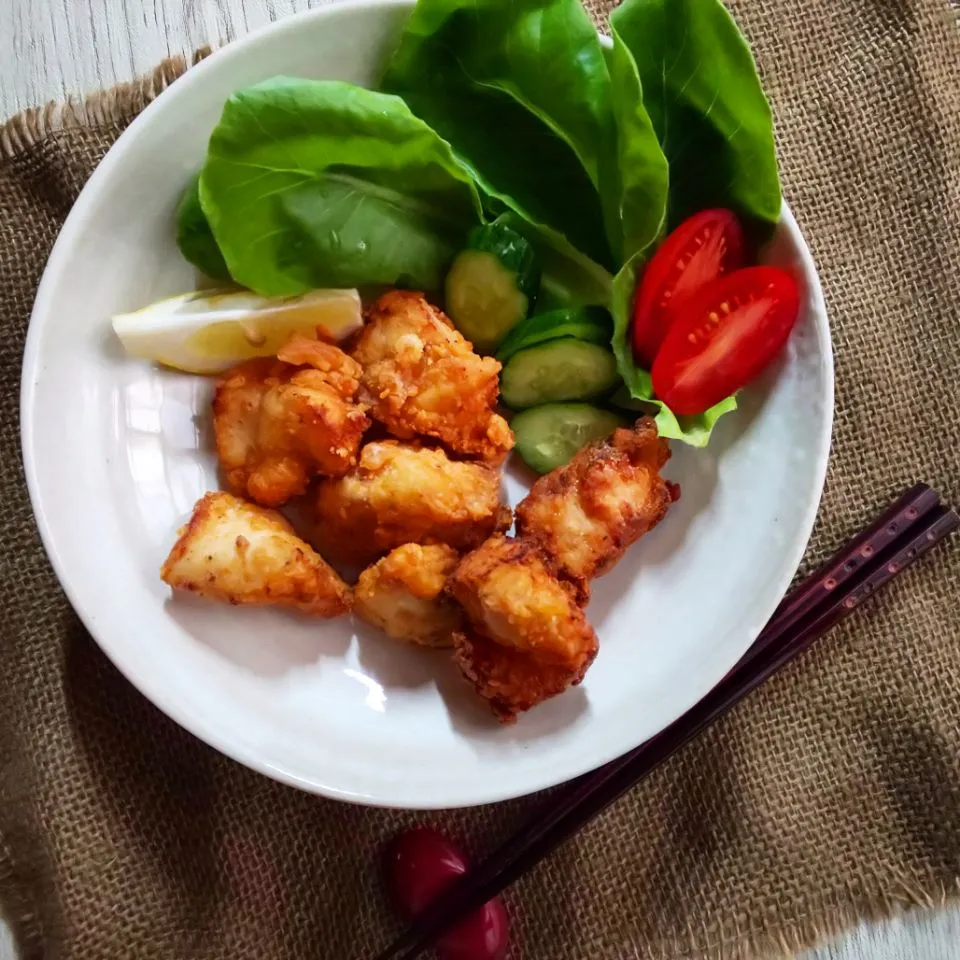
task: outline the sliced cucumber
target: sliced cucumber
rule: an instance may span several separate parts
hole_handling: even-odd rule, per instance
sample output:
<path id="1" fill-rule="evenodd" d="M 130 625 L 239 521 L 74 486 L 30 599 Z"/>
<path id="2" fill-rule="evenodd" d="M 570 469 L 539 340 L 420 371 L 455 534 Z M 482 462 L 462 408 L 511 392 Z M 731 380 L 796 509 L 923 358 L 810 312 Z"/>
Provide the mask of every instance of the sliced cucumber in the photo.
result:
<path id="1" fill-rule="evenodd" d="M 567 337 L 551 341 L 516 353 L 504 366 L 501 376 L 501 397 L 509 407 L 518 410 L 545 403 L 585 399 L 600 396 L 610 391 L 620 382 L 614 357 L 610 350 L 595 344 Z"/>
<path id="2" fill-rule="evenodd" d="M 446 309 L 457 328 L 482 352 L 492 352 L 507 333 L 526 317 L 535 299 L 539 285 L 539 270 L 532 247 L 521 235 L 498 220 L 470 232 L 466 249 L 457 256 L 446 278 Z"/>
<path id="3" fill-rule="evenodd" d="M 512 329 L 500 345 L 496 358 L 504 363 L 519 351 L 544 342 L 565 337 L 601 344 L 609 344 L 612 336 L 612 320 L 608 311 L 595 305 L 586 307 L 561 309 L 527 318 Z"/>
<path id="4" fill-rule="evenodd" d="M 542 474 L 564 465 L 587 443 L 608 436 L 616 427 L 625 425 L 627 421 L 615 413 L 584 403 L 555 403 L 534 407 L 517 414 L 510 423 L 516 438 L 516 449 L 520 456 L 532 469 Z"/>

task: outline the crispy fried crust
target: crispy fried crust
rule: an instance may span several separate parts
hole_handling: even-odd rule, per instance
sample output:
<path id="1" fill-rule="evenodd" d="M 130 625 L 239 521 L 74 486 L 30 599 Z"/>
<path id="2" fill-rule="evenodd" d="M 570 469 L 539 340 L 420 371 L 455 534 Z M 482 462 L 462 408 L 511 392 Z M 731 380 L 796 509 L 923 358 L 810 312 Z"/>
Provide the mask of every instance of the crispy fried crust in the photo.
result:
<path id="1" fill-rule="evenodd" d="M 496 534 L 462 560 L 449 582 L 449 591 L 463 607 L 472 623 L 496 643 L 529 653 L 541 662 L 575 666 L 581 663 L 586 650 L 595 642 L 594 633 L 576 602 L 573 589 L 556 578 L 536 548 L 520 541 Z"/>
<path id="2" fill-rule="evenodd" d="M 598 639 L 575 598 L 575 589 L 557 579 L 536 547 L 497 534 L 463 559 L 448 582 L 448 590 L 465 610 L 471 626 L 454 637 L 455 656 L 466 677 L 473 682 L 479 694 L 491 701 L 495 713 L 505 720 L 580 681 L 598 651 Z"/>
<path id="3" fill-rule="evenodd" d="M 617 428 L 608 439 L 595 442 L 578 452 L 568 464 L 538 479 L 516 510 L 517 536 L 541 549 L 560 574 L 576 585 L 582 601 L 589 597 L 589 580 L 610 571 L 629 546 L 661 521 L 675 495 L 659 473 L 671 454 L 667 442 L 659 438 L 654 420 L 645 416 L 631 428 Z"/>
<path id="4" fill-rule="evenodd" d="M 351 593 L 348 587 L 315 551 L 298 537 L 286 519 L 277 512 L 250 504 L 228 493 L 215 492 L 206 494 L 196 505 L 193 514 L 161 568 L 161 579 L 176 590 L 186 590 L 207 598 L 233 604 L 290 606 L 319 617 L 336 617 L 351 607 Z"/>
<path id="5" fill-rule="evenodd" d="M 488 701 L 495 715 L 504 723 L 513 722 L 519 713 L 525 711 L 581 682 L 597 651 L 595 635 L 591 646 L 585 649 L 580 665 L 575 668 L 553 664 L 544 664 L 526 653 L 497 644 L 475 629 L 454 633 L 454 658 L 464 675 L 473 685 L 477 693 Z"/>
<path id="6" fill-rule="evenodd" d="M 494 411 L 499 393 L 500 364 L 494 358 L 478 356 L 444 314 L 430 305 L 420 293 L 393 291 L 382 296 L 368 311 L 368 322 L 356 341 L 352 356 L 363 368 L 361 397 L 370 405 L 371 415 L 386 426 L 393 435 L 403 440 L 421 436 L 436 438 L 455 454 L 479 458 L 492 464 L 501 463 L 515 442 L 507 422 Z"/>
<path id="7" fill-rule="evenodd" d="M 443 544 L 430 545 L 406 544 L 396 549 L 361 573 L 355 589 L 354 613 L 394 638 L 430 647 L 450 647 L 453 642 L 453 633 L 462 627 L 463 613 L 445 592 L 446 581 L 459 562 L 459 554 L 452 548 Z"/>
<path id="8" fill-rule="evenodd" d="M 494 531 L 506 529 L 511 523 L 511 512 L 501 504 L 499 472 L 485 464 L 450 460 L 443 451 L 390 441 L 368 443 L 361 451 L 358 465 L 343 478 L 322 480 L 317 486 L 315 497 L 315 534 L 318 546 L 324 552 L 345 562 L 366 563 L 405 543 L 445 543 L 460 551 L 473 549 Z"/>
<path id="9" fill-rule="evenodd" d="M 355 464 L 362 437 L 370 422 L 362 406 L 355 402 L 361 371 L 359 365 L 334 345 L 297 336 L 279 352 L 278 359 L 260 358 L 245 362 L 224 374 L 217 383 L 213 406 L 217 452 L 227 485 L 232 491 L 267 506 L 280 506 L 292 496 L 304 493 L 311 478 L 318 473 L 339 477 Z"/>

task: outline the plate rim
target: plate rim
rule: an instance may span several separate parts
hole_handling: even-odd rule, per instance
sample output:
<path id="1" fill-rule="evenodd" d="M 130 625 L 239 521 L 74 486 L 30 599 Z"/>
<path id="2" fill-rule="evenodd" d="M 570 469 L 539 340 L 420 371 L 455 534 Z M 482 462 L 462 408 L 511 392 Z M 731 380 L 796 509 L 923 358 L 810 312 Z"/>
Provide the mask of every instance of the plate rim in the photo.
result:
<path id="1" fill-rule="evenodd" d="M 322 776 L 309 779 L 264 760 L 229 736 L 229 732 L 167 698 L 162 690 L 153 690 L 147 679 L 97 635 L 95 616 L 78 592 L 57 547 L 57 538 L 46 516 L 34 446 L 34 400 L 40 366 L 40 315 L 49 312 L 48 302 L 91 208 L 128 146 L 150 121 L 169 90 L 203 82 L 207 72 L 228 58 L 242 56 L 248 47 L 256 46 L 265 36 L 295 30 L 308 21 L 319 21 L 348 9 L 413 6 L 413 0 L 339 0 L 271 23 L 223 47 L 192 68 L 156 98 L 126 128 L 91 175 L 66 218 L 45 265 L 29 320 L 21 369 L 20 408 L 21 455 L 30 502 L 41 541 L 60 586 L 88 633 L 114 666 L 138 692 L 186 731 L 249 769 L 296 788 L 333 799 L 367 806 L 423 810 L 471 807 L 525 796 L 556 784 L 548 783 L 497 786 L 493 777 L 487 790 L 470 800 L 426 799 L 412 803 L 358 792 L 322 782 Z M 816 315 L 815 323 L 826 387 L 823 403 L 825 413 L 816 451 L 815 488 L 806 506 L 790 558 L 785 562 L 783 582 L 778 585 L 764 620 L 770 617 L 787 589 L 806 552 L 821 502 L 829 460 L 835 411 L 835 370 L 830 323 L 819 273 L 808 245 L 785 198 L 781 205 L 780 221 L 798 241 L 797 250 Z M 616 750 L 591 756 L 570 773 L 570 779 L 589 772 L 623 754 Z M 699 699 L 694 691 L 689 697 L 677 697 L 677 709 L 668 726 Z M 750 646 L 760 629 L 747 631 Z M 709 690 L 723 679 L 723 672 L 710 683 Z"/>

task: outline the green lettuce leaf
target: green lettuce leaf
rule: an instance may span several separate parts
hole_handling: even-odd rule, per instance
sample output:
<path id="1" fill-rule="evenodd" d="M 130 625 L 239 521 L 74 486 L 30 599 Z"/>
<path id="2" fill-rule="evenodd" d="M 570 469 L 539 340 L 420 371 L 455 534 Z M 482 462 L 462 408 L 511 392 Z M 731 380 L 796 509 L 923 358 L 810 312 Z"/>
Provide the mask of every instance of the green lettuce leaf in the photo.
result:
<path id="1" fill-rule="evenodd" d="M 748 44 L 720 0 L 627 0 L 611 13 L 610 24 L 632 53 L 638 68 L 644 103 L 670 166 L 669 228 L 697 211 L 720 206 L 732 208 L 747 218 L 774 224 L 779 218 L 781 199 L 771 113 Z"/>
<path id="2" fill-rule="evenodd" d="M 527 220 L 559 234 L 585 256 L 606 268 L 612 267 L 611 242 L 618 231 L 606 230 L 600 196 L 601 181 L 610 175 L 611 117 L 608 74 L 597 32 L 578 0 L 419 0 L 383 77 L 382 88 L 403 98 L 417 114 L 449 141 L 484 191 Z"/>
<path id="3" fill-rule="evenodd" d="M 617 166 L 620 171 L 619 196 L 619 214 L 624 248 L 627 252 L 624 265 L 614 278 L 609 305 L 614 322 L 611 344 L 624 385 L 626 398 L 648 402 L 652 397 L 650 375 L 635 364 L 630 335 L 632 309 L 637 273 L 665 231 L 669 176 L 668 166 L 644 105 L 639 75 L 633 56 L 611 24 L 612 45 L 606 53 L 612 82 L 612 98 L 616 127 Z"/>
<path id="4" fill-rule="evenodd" d="M 213 279 L 228 281 L 232 279 L 224 259 L 200 203 L 199 194 L 199 174 L 193 179 L 185 191 L 178 208 L 177 217 L 177 244 L 184 258 L 207 276 Z"/>
<path id="5" fill-rule="evenodd" d="M 578 251 L 560 234 L 542 224 L 532 223 L 515 213 L 507 211 L 499 218 L 523 236 L 534 247 L 541 269 L 541 283 L 535 311 L 541 313 L 557 309 L 586 306 L 608 306 L 611 297 L 613 276 L 610 272 Z"/>
<path id="6" fill-rule="evenodd" d="M 475 184 L 444 141 L 398 98 L 339 82 L 323 82 L 280 77 L 237 92 L 229 100 L 211 138 L 207 159 L 201 174 L 199 194 L 203 210 L 234 280 L 264 296 L 287 296 L 318 288 L 385 284 L 436 290 L 469 229 L 482 218 L 482 202 Z"/>
<path id="7" fill-rule="evenodd" d="M 613 334 L 611 343 L 621 377 L 630 396 L 639 400 L 648 400 L 652 398 L 652 388 L 650 374 L 636 365 L 633 355 L 630 330 L 637 271 L 643 262 L 644 255 L 642 251 L 629 260 L 615 276 L 611 292 L 610 311 L 613 318 Z"/>
<path id="8" fill-rule="evenodd" d="M 639 74 L 635 60 L 615 29 L 611 27 L 612 44 L 606 53 L 611 82 L 611 102 L 615 122 L 614 135 L 614 167 L 617 172 L 616 179 L 610 186 L 616 193 L 616 215 L 620 228 L 620 247 L 623 253 L 621 262 L 647 257 L 665 232 L 670 174 L 668 164 L 644 104 Z"/>

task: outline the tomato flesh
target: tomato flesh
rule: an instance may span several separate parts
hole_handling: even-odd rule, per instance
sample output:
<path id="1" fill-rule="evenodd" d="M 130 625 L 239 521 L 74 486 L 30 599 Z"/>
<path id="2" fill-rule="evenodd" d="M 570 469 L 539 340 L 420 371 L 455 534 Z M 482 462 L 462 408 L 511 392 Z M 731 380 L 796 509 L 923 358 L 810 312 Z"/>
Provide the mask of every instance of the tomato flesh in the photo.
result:
<path id="1" fill-rule="evenodd" d="M 797 284 L 790 274 L 778 268 L 763 266 L 742 269 L 714 281 L 689 301 L 670 329 L 653 365 L 652 380 L 655 395 L 675 413 L 685 415 L 701 413 L 755 379 L 771 362 L 784 346 L 799 316 L 800 298 Z"/>
<path id="2" fill-rule="evenodd" d="M 735 214 L 728 209 L 711 209 L 695 214 L 677 227 L 660 246 L 643 272 L 634 306 L 633 331 L 633 346 L 636 359 L 643 368 L 649 370 L 672 323 L 684 306 L 708 283 L 743 266 L 744 258 L 744 240 L 742 228 Z"/>
<path id="3" fill-rule="evenodd" d="M 388 889 L 392 900 L 403 917 L 409 919 L 419 913 L 450 883 L 466 871 L 468 865 L 465 857 L 446 836 L 428 828 L 416 828 L 400 834 L 386 848 L 383 865 Z M 506 911 L 500 898 L 494 898 L 443 935 L 436 944 L 439 960 L 502 960 L 506 953 L 508 942 L 508 927 Z"/>

